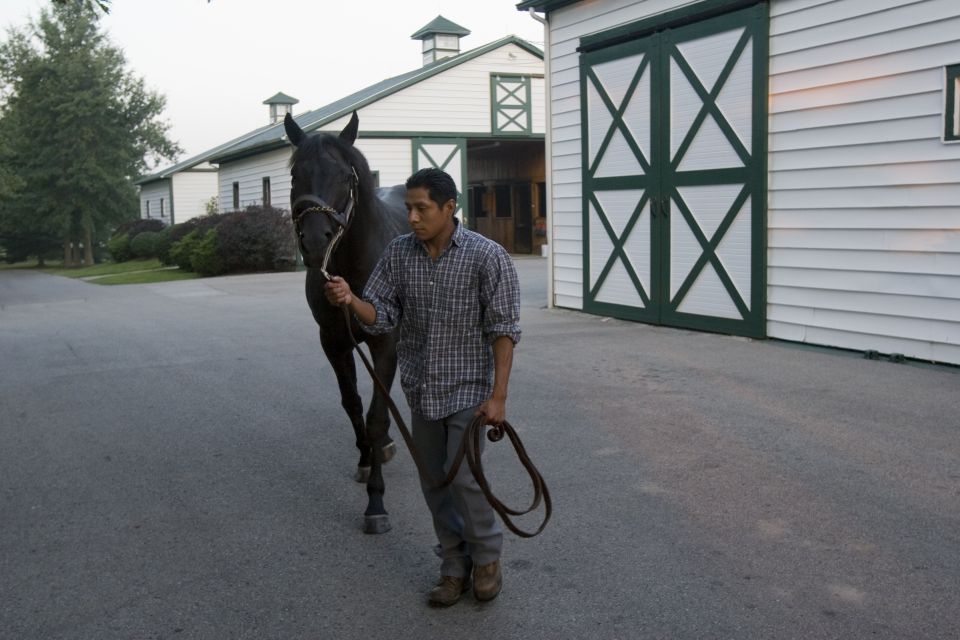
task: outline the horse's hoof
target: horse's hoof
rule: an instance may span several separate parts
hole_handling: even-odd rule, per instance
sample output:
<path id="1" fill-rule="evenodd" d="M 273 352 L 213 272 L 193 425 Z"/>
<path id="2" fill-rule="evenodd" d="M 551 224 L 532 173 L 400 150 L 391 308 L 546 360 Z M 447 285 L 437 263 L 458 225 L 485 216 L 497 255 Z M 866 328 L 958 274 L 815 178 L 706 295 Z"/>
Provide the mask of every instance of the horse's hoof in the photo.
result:
<path id="1" fill-rule="evenodd" d="M 385 514 L 378 515 L 364 516 L 364 534 L 380 534 L 388 532 L 391 528 L 389 521 L 389 516 Z"/>
<path id="2" fill-rule="evenodd" d="M 367 483 L 369 480 L 371 472 L 371 466 L 358 466 L 354 478 L 356 482 L 361 483 Z"/>
<path id="3" fill-rule="evenodd" d="M 391 442 L 383 447 L 382 446 L 382 450 L 383 462 L 384 464 L 392 460 L 396 455 L 397 451 L 397 447 L 395 442 Z"/>

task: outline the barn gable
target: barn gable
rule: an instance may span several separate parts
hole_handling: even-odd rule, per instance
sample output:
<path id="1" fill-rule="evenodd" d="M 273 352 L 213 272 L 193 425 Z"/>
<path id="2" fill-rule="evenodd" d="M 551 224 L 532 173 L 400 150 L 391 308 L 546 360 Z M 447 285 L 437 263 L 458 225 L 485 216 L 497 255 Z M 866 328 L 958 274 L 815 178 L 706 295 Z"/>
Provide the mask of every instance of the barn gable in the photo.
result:
<path id="1" fill-rule="evenodd" d="M 543 139 L 545 123 L 543 63 L 540 50 L 521 39 L 510 36 L 461 54 L 432 62 L 419 69 L 383 81 L 319 109 L 294 116 L 303 131 L 340 131 L 355 110 L 361 122 L 357 147 L 364 153 L 382 186 L 402 183 L 411 173 L 426 166 L 439 166 L 452 175 L 461 193 L 459 213 L 470 227 L 521 253 L 539 253 L 544 242 L 545 212 L 541 204 L 545 196 Z M 281 124 L 221 150 L 209 159 L 220 165 L 220 210 L 229 210 L 269 201 L 274 208 L 289 209 L 290 176 L 287 165 L 291 151 Z"/>

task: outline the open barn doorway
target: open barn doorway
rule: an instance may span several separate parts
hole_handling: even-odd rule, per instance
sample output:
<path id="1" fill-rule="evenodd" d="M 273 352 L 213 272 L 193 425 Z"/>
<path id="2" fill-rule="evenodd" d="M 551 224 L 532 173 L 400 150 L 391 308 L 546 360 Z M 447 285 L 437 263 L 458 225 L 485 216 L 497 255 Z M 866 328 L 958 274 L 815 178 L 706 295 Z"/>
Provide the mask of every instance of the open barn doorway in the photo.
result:
<path id="1" fill-rule="evenodd" d="M 545 243 L 546 204 L 544 146 L 543 140 L 478 140 L 467 144 L 468 184 L 466 196 L 469 202 L 468 227 L 497 242 L 514 254 L 540 254 Z"/>

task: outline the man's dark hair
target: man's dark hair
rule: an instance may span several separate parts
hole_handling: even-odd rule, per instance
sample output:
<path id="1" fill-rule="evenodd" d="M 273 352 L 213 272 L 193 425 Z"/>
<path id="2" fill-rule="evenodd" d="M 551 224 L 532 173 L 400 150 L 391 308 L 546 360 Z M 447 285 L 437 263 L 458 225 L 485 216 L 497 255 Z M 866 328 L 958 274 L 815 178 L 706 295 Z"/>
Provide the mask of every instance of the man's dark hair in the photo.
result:
<path id="1" fill-rule="evenodd" d="M 439 169 L 433 167 L 421 169 L 408 178 L 405 185 L 408 190 L 412 188 L 426 188 L 429 198 L 435 202 L 442 208 L 445 203 L 452 199 L 456 204 L 457 196 L 456 186 L 450 175 Z"/>

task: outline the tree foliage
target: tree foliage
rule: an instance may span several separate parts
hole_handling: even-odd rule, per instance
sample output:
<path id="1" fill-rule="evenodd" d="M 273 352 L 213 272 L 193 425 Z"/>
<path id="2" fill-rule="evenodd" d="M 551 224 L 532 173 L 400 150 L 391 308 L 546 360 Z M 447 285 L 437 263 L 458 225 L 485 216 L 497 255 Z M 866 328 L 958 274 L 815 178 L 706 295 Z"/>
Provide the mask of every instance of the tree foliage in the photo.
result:
<path id="1" fill-rule="evenodd" d="M 155 162 L 174 158 L 181 150 L 167 137 L 168 126 L 159 120 L 166 100 L 145 86 L 144 80 L 127 71 L 122 51 L 111 45 L 100 28 L 98 14 L 83 3 L 63 2 L 44 12 L 24 29 L 11 29 L 0 47 L 0 139 L 7 143 L 0 151 L 0 189 L 8 192 L 0 201 L 0 240 L 8 246 L 11 238 L 32 235 L 58 238 L 65 248 L 65 261 L 72 262 L 71 247 L 85 246 L 85 262 L 92 262 L 92 245 L 107 239 L 113 227 L 136 215 L 139 200 L 132 180 L 148 170 L 147 158 Z"/>

